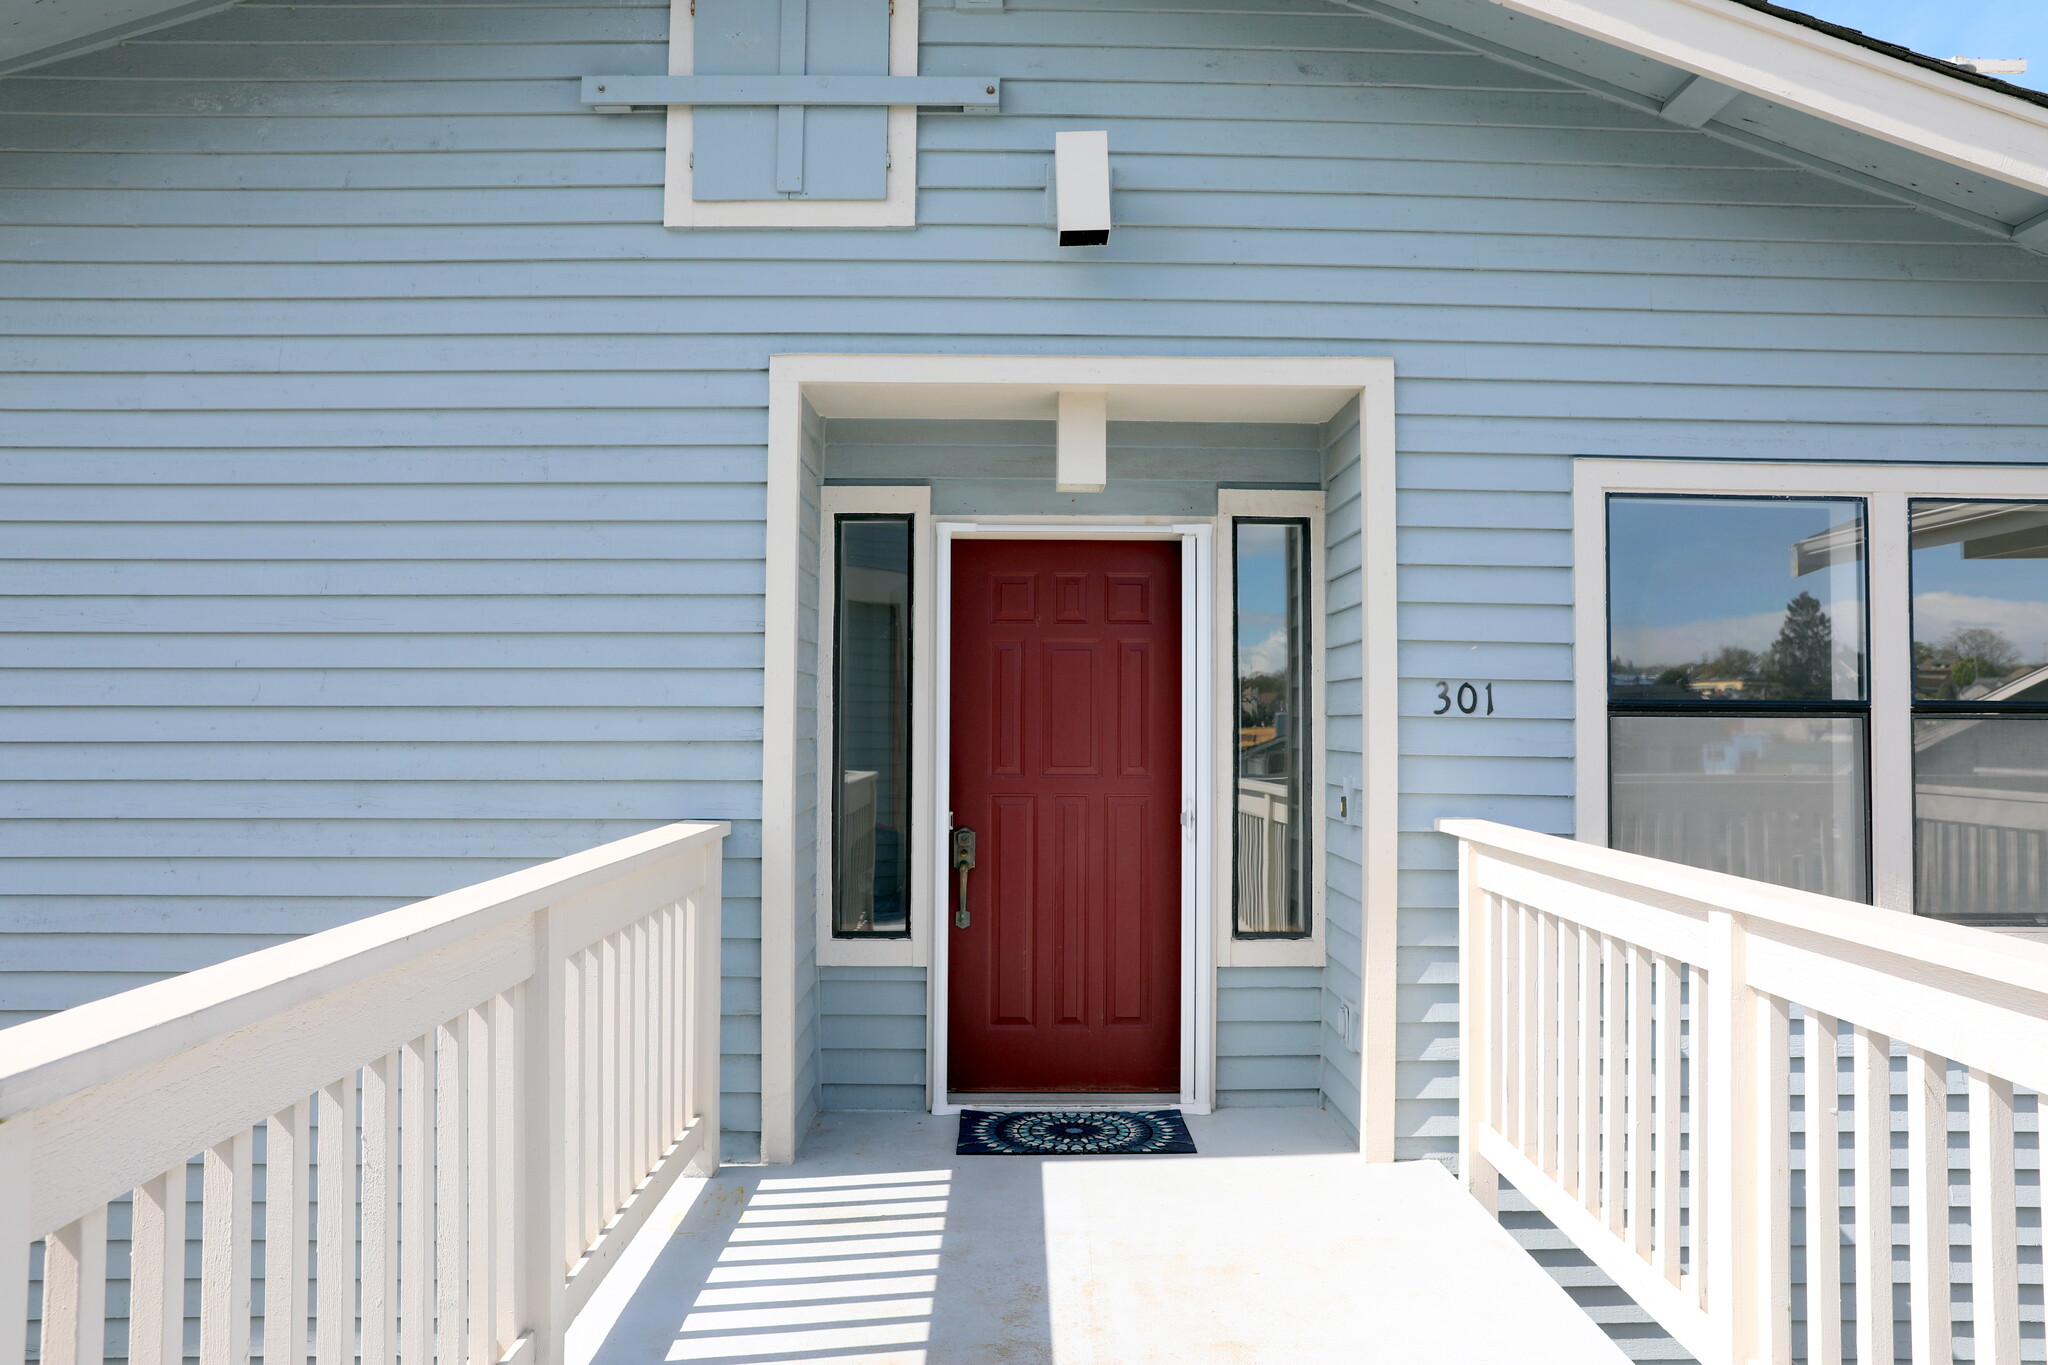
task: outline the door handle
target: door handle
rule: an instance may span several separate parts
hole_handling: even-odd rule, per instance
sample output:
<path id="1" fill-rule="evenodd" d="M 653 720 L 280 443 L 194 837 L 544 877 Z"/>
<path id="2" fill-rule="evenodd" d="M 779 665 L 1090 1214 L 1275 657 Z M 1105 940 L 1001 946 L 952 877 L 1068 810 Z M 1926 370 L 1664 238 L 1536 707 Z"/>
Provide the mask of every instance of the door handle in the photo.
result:
<path id="1" fill-rule="evenodd" d="M 976 833 L 970 828 L 961 827 L 954 830 L 952 837 L 952 864 L 957 872 L 957 900 L 954 918 L 954 927 L 962 929 L 969 928 L 971 921 L 968 898 L 969 872 L 976 866 Z"/>

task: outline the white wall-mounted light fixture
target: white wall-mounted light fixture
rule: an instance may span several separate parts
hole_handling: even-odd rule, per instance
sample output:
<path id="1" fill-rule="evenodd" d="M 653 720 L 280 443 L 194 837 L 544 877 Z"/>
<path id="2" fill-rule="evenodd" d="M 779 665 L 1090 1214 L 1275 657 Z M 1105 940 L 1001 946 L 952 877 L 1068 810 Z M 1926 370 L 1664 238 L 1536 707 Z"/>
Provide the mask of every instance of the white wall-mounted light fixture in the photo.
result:
<path id="1" fill-rule="evenodd" d="M 1063 391 L 1059 391 L 1056 448 L 1056 490 L 1066 492 L 1101 492 L 1106 486 L 1106 393 L 1099 391 Z"/>
<path id="2" fill-rule="evenodd" d="M 1111 224 L 1110 176 L 1106 130 L 1059 132 L 1055 134 L 1055 182 L 1059 244 L 1063 246 L 1101 246 L 1108 241 Z"/>

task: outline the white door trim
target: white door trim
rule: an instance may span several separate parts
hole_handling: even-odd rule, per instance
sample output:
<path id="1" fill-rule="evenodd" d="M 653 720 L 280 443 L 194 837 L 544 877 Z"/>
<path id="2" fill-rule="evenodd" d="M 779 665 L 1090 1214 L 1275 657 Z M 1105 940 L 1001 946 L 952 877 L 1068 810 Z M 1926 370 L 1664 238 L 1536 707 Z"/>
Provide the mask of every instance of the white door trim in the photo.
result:
<path id="1" fill-rule="evenodd" d="M 1180 1108 L 1203 1115 L 1213 1110 L 1215 1089 L 1213 896 L 1214 828 L 1213 659 L 1215 646 L 1213 590 L 1214 526 L 1209 522 L 1136 523 L 1089 518 L 974 519 L 942 520 L 936 526 L 934 639 L 933 769 L 924 788 L 932 794 L 926 822 L 935 834 L 926 900 L 937 918 L 930 940 L 927 1009 L 928 1103 L 932 1114 L 957 1114 L 962 1106 L 950 1102 L 946 1086 L 950 1014 L 948 949 L 953 877 L 945 831 L 950 831 L 951 609 L 953 546 L 960 539 L 1033 539 L 1176 540 L 1182 545 L 1182 811 L 1192 815 L 1192 829 L 1183 834 L 1181 866 L 1182 948 L 1181 983 Z"/>
<path id="2" fill-rule="evenodd" d="M 800 1141 L 798 999 L 811 983 L 799 977 L 810 955 L 798 952 L 797 864 L 801 831 L 796 770 L 804 670 L 806 516 L 804 445 L 806 406 L 821 417 L 1052 417 L 1062 389 L 1098 389 L 1107 393 L 1110 420 L 1327 422 L 1353 400 L 1359 403 L 1361 677 L 1341 685 L 1363 691 L 1363 819 L 1355 847 L 1363 872 L 1357 1089 L 1362 1151 L 1371 1160 L 1393 1160 L 1397 1080 L 1398 724 L 1394 365 L 1388 358 L 1345 356 L 1185 356 L 969 355 L 905 352 L 892 354 L 780 354 L 768 362 L 760 886 L 760 1045 L 761 1159 L 769 1164 L 791 1161 Z"/>

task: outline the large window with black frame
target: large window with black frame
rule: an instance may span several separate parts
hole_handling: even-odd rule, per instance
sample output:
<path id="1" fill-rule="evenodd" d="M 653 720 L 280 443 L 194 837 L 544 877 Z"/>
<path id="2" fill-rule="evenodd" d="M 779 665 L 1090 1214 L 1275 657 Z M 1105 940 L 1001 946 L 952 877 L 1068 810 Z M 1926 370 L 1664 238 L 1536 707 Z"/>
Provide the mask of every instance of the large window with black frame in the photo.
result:
<path id="1" fill-rule="evenodd" d="M 1840 897 L 1867 901 L 1870 895 L 1866 506 L 1862 499 L 1610 494 L 1608 500 L 1609 839 L 1616 848 Z"/>

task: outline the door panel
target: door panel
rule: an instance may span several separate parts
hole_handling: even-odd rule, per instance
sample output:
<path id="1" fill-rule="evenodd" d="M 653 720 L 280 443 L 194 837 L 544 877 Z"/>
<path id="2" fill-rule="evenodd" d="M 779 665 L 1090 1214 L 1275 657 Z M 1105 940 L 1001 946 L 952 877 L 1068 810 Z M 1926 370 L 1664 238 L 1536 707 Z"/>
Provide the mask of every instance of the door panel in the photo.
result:
<path id="1" fill-rule="evenodd" d="M 1180 546 L 1174 542 L 961 541 L 954 546 L 951 783 L 954 824 L 978 831 L 977 865 L 970 875 L 970 926 L 959 929 L 949 908 L 949 1090 L 1174 1092 L 1180 1090 L 1181 826 Z"/>

